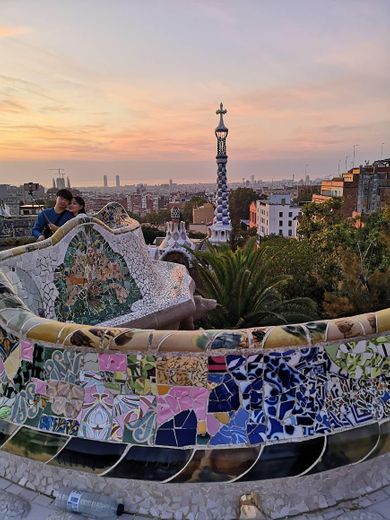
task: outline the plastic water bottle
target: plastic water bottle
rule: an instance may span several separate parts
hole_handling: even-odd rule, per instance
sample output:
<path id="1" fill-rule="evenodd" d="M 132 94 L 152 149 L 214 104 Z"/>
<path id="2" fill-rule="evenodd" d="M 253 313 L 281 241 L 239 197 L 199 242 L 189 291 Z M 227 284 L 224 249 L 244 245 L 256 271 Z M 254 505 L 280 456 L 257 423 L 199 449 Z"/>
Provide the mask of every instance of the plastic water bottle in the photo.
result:
<path id="1" fill-rule="evenodd" d="M 57 509 L 86 515 L 92 518 L 110 520 L 122 515 L 124 511 L 124 505 L 116 500 L 105 495 L 72 489 L 63 489 L 58 492 L 55 502 L 55 506 Z"/>

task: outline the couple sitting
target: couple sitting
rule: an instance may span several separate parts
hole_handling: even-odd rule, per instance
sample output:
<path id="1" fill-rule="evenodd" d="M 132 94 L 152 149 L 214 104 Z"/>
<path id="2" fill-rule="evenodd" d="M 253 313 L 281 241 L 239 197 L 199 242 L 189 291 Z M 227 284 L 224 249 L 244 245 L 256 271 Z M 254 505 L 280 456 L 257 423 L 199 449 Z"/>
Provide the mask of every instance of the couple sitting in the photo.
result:
<path id="1" fill-rule="evenodd" d="M 39 241 L 49 238 L 58 228 L 77 215 L 85 212 L 85 202 L 80 196 L 73 197 L 71 192 L 66 189 L 60 189 L 56 195 L 56 202 L 54 208 L 48 208 L 39 213 L 37 220 L 32 230 L 32 235 Z"/>

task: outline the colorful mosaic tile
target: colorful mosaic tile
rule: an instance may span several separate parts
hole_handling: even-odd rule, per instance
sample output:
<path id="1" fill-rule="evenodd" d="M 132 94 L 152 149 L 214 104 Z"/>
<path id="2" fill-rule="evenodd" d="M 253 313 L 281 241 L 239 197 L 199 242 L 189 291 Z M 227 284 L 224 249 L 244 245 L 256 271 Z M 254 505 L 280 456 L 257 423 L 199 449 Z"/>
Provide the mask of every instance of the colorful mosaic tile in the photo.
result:
<path id="1" fill-rule="evenodd" d="M 213 385 L 210 394 L 208 406 L 208 412 L 227 412 L 236 410 L 240 407 L 239 389 L 237 384 L 230 374 L 209 374 L 209 379 L 218 377 L 218 381 L 212 380 Z"/>
<path id="2" fill-rule="evenodd" d="M 155 426 L 156 419 L 155 406 L 156 396 L 151 396 L 119 395 L 114 398 L 113 413 L 113 421 L 111 437 L 113 440 L 127 442 L 134 444 L 153 444 L 154 440 Z"/>
<path id="3" fill-rule="evenodd" d="M 98 386 L 91 386 L 85 388 L 84 400 L 82 410 L 80 416 L 80 426 L 78 436 L 95 440 L 108 440 L 111 434 L 112 426 L 112 410 L 115 395 L 107 389 L 102 389 Z"/>
<path id="4" fill-rule="evenodd" d="M 185 356 L 173 356 L 168 358 L 161 358 L 157 359 L 157 380 L 159 384 L 163 384 L 183 386 L 194 386 L 207 387 L 208 362 L 206 357 Z"/>
<path id="5" fill-rule="evenodd" d="M 55 303 L 55 315 L 61 321 L 75 321 L 82 323 L 94 324 L 105 321 L 115 317 L 129 313 L 131 305 L 142 298 L 141 293 L 132 276 L 123 257 L 117 253 L 115 253 L 99 232 L 90 225 L 86 225 L 78 232 L 71 241 L 66 252 L 63 264 L 56 268 L 54 276 L 54 282 L 59 294 Z"/>
<path id="6" fill-rule="evenodd" d="M 246 410 L 240 409 L 235 412 L 229 412 L 230 419 L 228 423 L 220 428 L 220 429 L 211 439 L 210 444 L 211 446 L 224 445 L 244 445 L 248 444 L 247 429 L 247 423 L 249 414 Z"/>
<path id="7" fill-rule="evenodd" d="M 210 347 L 211 350 L 223 349 L 244 348 L 248 348 L 249 344 L 248 336 L 245 332 L 235 331 L 226 331 L 218 334 L 213 340 Z"/>
<path id="8" fill-rule="evenodd" d="M 73 384 L 79 381 L 80 377 L 80 371 L 83 367 L 83 354 L 67 350 L 53 350 L 51 357 L 44 362 L 44 368 L 47 375 L 47 379 L 50 379 L 68 382 Z"/>
<path id="9" fill-rule="evenodd" d="M 157 396 L 157 427 L 168 421 L 173 417 L 184 410 L 193 409 L 198 420 L 205 420 L 206 418 L 207 404 L 209 393 L 206 388 L 183 386 L 184 387 L 172 387 L 167 394 Z"/>
<path id="10" fill-rule="evenodd" d="M 342 377 L 335 375 L 331 375 L 328 380 L 326 387 L 326 406 L 330 427 L 333 430 L 349 427 L 354 427 L 373 420 L 375 412 L 368 402 L 367 382 L 360 380 L 360 381 Z"/>
<path id="11" fill-rule="evenodd" d="M 5 361 L 12 352 L 18 347 L 19 343 L 19 338 L 16 336 L 7 332 L 7 331 L 0 326 L 0 360 Z"/>
<path id="12" fill-rule="evenodd" d="M 81 387 L 76 385 L 54 380 L 51 380 L 47 382 L 46 394 L 51 405 L 51 412 L 55 415 L 62 416 L 68 418 L 76 419 L 83 406 L 84 398 L 84 389 Z"/>
<path id="13" fill-rule="evenodd" d="M 332 365 L 329 372 L 339 374 L 357 379 L 364 378 L 374 378 L 384 374 L 390 374 L 390 336 L 385 337 L 381 337 L 370 340 L 351 341 L 347 343 L 338 345 L 330 345 L 325 348 L 326 352 L 332 361 Z"/>
<path id="14" fill-rule="evenodd" d="M 144 356 L 140 354 L 127 355 L 128 365 L 127 371 L 128 373 L 128 378 L 126 383 L 123 388 L 125 393 L 132 393 L 140 395 L 155 394 L 157 393 L 156 375 L 156 359 L 152 356 Z"/>

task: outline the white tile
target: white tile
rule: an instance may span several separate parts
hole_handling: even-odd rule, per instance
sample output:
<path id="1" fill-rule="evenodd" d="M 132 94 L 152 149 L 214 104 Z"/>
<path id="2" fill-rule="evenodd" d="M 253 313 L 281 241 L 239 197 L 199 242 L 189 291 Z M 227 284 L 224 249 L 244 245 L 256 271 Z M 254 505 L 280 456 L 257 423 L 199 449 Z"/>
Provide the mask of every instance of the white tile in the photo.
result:
<path id="1" fill-rule="evenodd" d="M 45 520 L 49 515 L 52 511 L 52 510 L 43 506 L 36 504 L 32 503 L 30 512 L 24 520 Z"/>
<path id="2" fill-rule="evenodd" d="M 0 489 L 6 490 L 8 487 L 13 483 L 8 480 L 0 477 Z"/>
<path id="3" fill-rule="evenodd" d="M 53 503 L 54 499 L 51 497 L 45 495 L 39 494 L 34 498 L 33 503 L 36 504 L 37 504 L 48 507 L 49 505 Z"/>

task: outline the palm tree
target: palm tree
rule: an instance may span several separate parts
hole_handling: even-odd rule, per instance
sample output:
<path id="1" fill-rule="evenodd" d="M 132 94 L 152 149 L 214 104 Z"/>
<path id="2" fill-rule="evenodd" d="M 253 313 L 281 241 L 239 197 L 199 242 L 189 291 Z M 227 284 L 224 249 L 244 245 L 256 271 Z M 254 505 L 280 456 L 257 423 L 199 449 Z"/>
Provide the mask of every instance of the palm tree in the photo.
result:
<path id="1" fill-rule="evenodd" d="M 284 300 L 280 291 L 283 285 L 287 283 L 290 277 L 284 275 L 272 276 L 273 265 L 276 259 L 265 250 L 257 247 L 255 239 L 251 239 L 241 248 L 233 252 L 228 246 L 213 246 L 209 244 L 206 250 L 193 252 L 193 263 L 201 283 L 197 290 L 202 296 L 215 299 L 218 303 L 217 308 L 207 316 L 204 325 L 213 328 L 240 328 L 267 325 L 284 324 L 310 320 L 314 318 L 316 310 L 316 303 L 309 298 L 296 298 Z"/>

